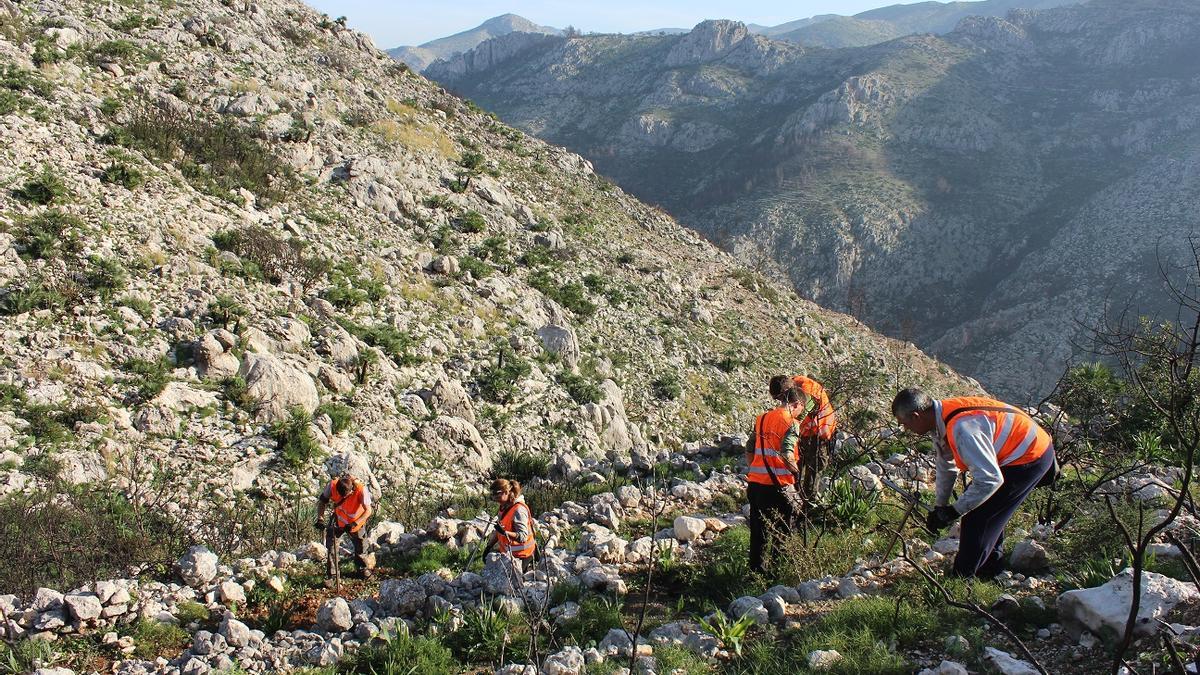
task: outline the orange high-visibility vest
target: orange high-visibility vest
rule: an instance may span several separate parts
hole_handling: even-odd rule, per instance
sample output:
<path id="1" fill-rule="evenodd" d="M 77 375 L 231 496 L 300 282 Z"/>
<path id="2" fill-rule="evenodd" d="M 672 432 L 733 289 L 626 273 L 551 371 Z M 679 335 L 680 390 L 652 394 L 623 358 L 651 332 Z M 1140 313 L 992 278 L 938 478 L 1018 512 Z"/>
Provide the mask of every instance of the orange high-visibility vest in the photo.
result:
<path id="1" fill-rule="evenodd" d="M 351 525 L 350 532 L 357 532 L 366 524 L 364 498 L 364 486 L 356 480 L 348 495 L 343 496 L 338 489 L 338 480 L 334 479 L 330 484 L 330 497 L 339 526 Z"/>
<path id="2" fill-rule="evenodd" d="M 750 482 L 767 485 L 792 485 L 796 479 L 783 461 L 781 444 L 784 436 L 792 426 L 794 420 L 786 407 L 781 406 L 758 416 L 755 425 L 755 450 L 749 468 L 747 477 Z M 785 449 L 799 463 L 797 447 Z"/>
<path id="3" fill-rule="evenodd" d="M 836 417 L 828 396 L 823 386 L 814 380 L 803 376 L 794 376 L 793 382 L 797 388 L 804 392 L 816 405 L 812 413 L 801 420 L 800 436 L 817 436 L 823 439 L 833 438 L 837 427 Z"/>
<path id="4" fill-rule="evenodd" d="M 497 533 L 497 548 L 501 554 L 509 552 L 516 558 L 529 558 L 534 555 L 536 544 L 534 534 L 534 522 L 531 512 L 522 497 L 518 496 L 512 505 L 504 512 L 499 514 L 499 525 L 505 532 L 515 532 L 515 519 L 518 509 L 524 509 L 528 517 L 530 528 L 529 539 L 524 543 L 519 543 L 502 533 Z"/>
<path id="5" fill-rule="evenodd" d="M 952 430 L 959 420 L 972 415 L 982 415 L 990 419 L 995 429 L 992 440 L 999 466 L 1016 466 L 1031 463 L 1039 459 L 1052 446 L 1052 437 L 1028 415 L 1015 407 L 993 399 L 978 397 L 962 397 L 941 400 L 942 418 L 946 428 L 946 438 L 956 464 L 960 471 L 968 470 L 957 449 Z"/>

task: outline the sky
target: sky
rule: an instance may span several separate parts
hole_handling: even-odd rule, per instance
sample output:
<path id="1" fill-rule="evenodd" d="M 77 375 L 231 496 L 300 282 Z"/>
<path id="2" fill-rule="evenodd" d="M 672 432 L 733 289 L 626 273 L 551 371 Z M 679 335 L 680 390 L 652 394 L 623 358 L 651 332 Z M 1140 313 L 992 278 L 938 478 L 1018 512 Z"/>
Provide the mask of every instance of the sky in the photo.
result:
<path id="1" fill-rule="evenodd" d="M 670 27 L 689 28 L 706 19 L 733 19 L 764 25 L 774 25 L 819 14 L 853 14 L 878 7 L 896 4 L 910 4 L 911 0 L 746 0 L 739 2 L 705 0 L 606 0 L 602 2 L 578 0 L 307 0 L 311 6 L 333 17 L 346 16 L 351 27 L 369 33 L 380 48 L 419 44 L 470 29 L 490 18 L 507 13 L 517 14 L 536 23 L 560 28 L 570 25 L 584 32 L 632 32 Z"/>

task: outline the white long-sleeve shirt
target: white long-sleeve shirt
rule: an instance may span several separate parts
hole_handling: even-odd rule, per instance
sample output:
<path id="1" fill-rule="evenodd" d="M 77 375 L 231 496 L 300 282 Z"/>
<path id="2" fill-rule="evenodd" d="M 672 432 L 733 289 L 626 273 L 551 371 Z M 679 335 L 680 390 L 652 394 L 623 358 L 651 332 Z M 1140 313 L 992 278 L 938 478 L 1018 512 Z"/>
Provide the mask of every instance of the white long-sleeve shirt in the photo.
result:
<path id="1" fill-rule="evenodd" d="M 952 426 L 955 446 L 972 479 L 967 489 L 955 502 L 953 506 L 961 515 L 973 510 L 988 499 L 1000 488 L 1004 481 L 993 442 L 996 430 L 992 420 L 985 415 L 967 412 L 956 417 Z M 955 483 L 960 473 L 949 444 L 940 401 L 934 401 L 934 412 L 937 421 L 934 436 L 936 463 L 935 498 L 938 505 L 948 504 Z"/>

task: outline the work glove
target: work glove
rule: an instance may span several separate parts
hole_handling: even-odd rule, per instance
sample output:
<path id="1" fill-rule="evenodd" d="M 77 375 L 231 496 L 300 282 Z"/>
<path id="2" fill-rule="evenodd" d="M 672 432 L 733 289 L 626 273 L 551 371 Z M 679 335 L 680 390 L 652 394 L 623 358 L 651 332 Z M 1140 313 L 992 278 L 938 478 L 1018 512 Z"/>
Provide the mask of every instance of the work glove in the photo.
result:
<path id="1" fill-rule="evenodd" d="M 929 529 L 936 532 L 946 528 L 959 518 L 960 514 L 952 506 L 946 505 L 940 505 L 935 507 L 927 516 L 926 523 Z"/>

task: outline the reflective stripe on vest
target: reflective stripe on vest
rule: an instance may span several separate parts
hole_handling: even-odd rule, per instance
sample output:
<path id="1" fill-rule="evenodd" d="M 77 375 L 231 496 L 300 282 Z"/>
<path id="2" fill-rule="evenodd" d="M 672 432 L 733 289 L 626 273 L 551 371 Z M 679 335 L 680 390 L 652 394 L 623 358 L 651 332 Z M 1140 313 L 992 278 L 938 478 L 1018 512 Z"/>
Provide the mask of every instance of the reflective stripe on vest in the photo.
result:
<path id="1" fill-rule="evenodd" d="M 340 494 L 337 484 L 339 480 L 335 479 L 330 484 L 330 496 L 339 525 L 344 526 L 352 524 L 351 531 L 356 532 L 365 525 L 365 519 L 361 519 L 365 511 L 364 498 L 364 486 L 356 480 L 349 494 L 344 497 Z"/>
<path id="2" fill-rule="evenodd" d="M 806 394 L 816 403 L 816 408 L 812 413 L 801 420 L 800 432 L 802 436 L 818 436 L 824 439 L 833 438 L 837 427 L 836 417 L 828 396 L 823 386 L 815 380 L 802 376 L 794 376 L 793 381 L 794 385 Z"/>
<path id="3" fill-rule="evenodd" d="M 995 430 L 992 439 L 998 466 L 1017 466 L 1037 461 L 1053 443 L 1050 435 L 1026 413 L 1012 406 L 996 400 L 979 397 L 961 397 L 941 401 L 943 422 L 946 428 L 946 438 L 956 465 L 960 471 L 968 470 L 961 458 L 953 432 L 954 425 L 963 417 L 977 415 L 987 417 Z"/>
<path id="4" fill-rule="evenodd" d="M 499 522 L 500 526 L 504 531 L 515 532 L 515 519 L 518 509 L 524 509 L 528 517 L 530 531 L 528 540 L 524 543 L 512 541 L 505 535 L 497 532 L 497 549 L 502 554 L 507 552 L 518 558 L 530 558 L 535 551 L 534 522 L 529 508 L 520 496 L 517 501 L 504 513 L 500 514 Z"/>
<path id="5" fill-rule="evenodd" d="M 783 461 L 781 445 L 784 436 L 792 426 L 793 420 L 785 407 L 778 407 L 759 416 L 755 424 L 755 450 L 746 476 L 750 482 L 767 485 L 790 485 L 794 483 L 794 476 Z M 790 451 L 792 457 L 798 460 L 794 446 Z"/>

